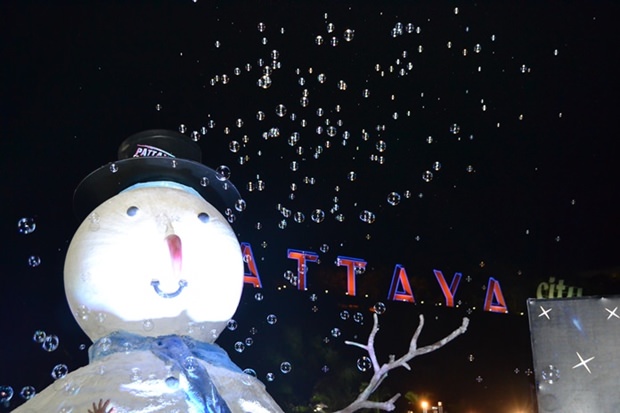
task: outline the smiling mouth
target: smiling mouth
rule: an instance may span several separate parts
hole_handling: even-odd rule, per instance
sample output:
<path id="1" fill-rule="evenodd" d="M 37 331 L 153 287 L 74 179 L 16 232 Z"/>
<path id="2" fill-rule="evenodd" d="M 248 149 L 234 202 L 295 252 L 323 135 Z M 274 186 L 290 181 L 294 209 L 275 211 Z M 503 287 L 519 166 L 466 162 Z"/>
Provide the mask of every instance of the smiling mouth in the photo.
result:
<path id="1" fill-rule="evenodd" d="M 179 284 L 179 286 L 177 290 L 171 293 L 168 293 L 163 291 L 159 288 L 159 284 L 160 284 L 159 280 L 153 280 L 151 281 L 151 285 L 154 289 L 156 293 L 160 296 L 164 298 L 172 298 L 177 297 L 188 284 L 189 283 L 185 280 L 181 279 L 178 284 Z"/>

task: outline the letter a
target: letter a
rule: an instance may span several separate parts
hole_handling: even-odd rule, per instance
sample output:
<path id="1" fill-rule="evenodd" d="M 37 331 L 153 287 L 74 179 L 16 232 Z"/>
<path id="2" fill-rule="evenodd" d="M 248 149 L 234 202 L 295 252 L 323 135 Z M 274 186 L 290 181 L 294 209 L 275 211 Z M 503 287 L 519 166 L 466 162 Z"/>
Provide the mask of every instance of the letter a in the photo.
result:
<path id="1" fill-rule="evenodd" d="M 395 268 L 388 297 L 389 300 L 401 301 L 405 301 L 409 302 L 414 303 L 415 301 L 409 281 L 405 269 L 402 265 L 398 264 L 395 267 Z"/>
<path id="2" fill-rule="evenodd" d="M 490 276 L 485 299 L 484 311 L 496 312 L 501 313 L 508 313 L 508 311 L 499 282 Z"/>
<path id="3" fill-rule="evenodd" d="M 254 258 L 251 246 L 249 243 L 241 243 L 242 254 L 244 263 L 248 266 L 249 272 L 244 272 L 244 284 L 250 284 L 257 288 L 262 288 L 262 285 L 258 271 Z"/>

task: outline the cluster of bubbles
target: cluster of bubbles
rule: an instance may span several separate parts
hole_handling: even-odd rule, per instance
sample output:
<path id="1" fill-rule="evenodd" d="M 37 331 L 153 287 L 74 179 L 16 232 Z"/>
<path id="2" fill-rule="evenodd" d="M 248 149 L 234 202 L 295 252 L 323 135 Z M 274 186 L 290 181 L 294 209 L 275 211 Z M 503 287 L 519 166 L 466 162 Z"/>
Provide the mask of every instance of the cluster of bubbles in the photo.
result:
<path id="1" fill-rule="evenodd" d="M 320 122 L 316 127 L 305 129 L 311 122 L 306 118 L 298 115 L 294 103 L 279 102 L 270 110 L 258 110 L 255 117 L 262 122 L 269 118 L 269 113 L 275 113 L 276 119 L 289 119 L 294 122 L 298 122 L 301 127 L 288 133 L 287 142 L 301 158 L 290 159 L 287 163 L 289 171 L 297 173 L 303 170 L 303 163 L 311 159 L 318 159 L 340 139 L 343 147 L 349 144 L 356 138 L 354 134 L 339 117 L 344 105 L 336 104 L 334 110 L 323 107 L 318 107 L 306 113 L 314 113 Z M 294 69 L 297 79 L 297 84 L 302 87 L 299 105 L 302 109 L 310 107 L 311 99 L 310 95 L 318 90 L 315 86 L 334 85 L 341 91 L 349 90 L 352 84 L 344 78 L 333 79 L 324 72 L 318 72 L 311 66 L 304 69 L 298 67 Z M 247 62 L 244 66 L 246 72 L 260 72 L 256 85 L 263 89 L 269 89 L 275 80 L 274 73 L 286 66 L 282 64 L 282 50 L 272 48 L 265 50 L 265 55 L 257 61 L 256 66 Z M 337 28 L 335 24 L 329 21 L 326 13 L 324 30 L 315 35 L 314 42 L 318 47 L 327 44 L 333 46 L 354 41 L 356 32 L 352 27 Z M 380 123 L 375 126 L 377 137 L 372 136 L 372 129 L 361 129 L 361 140 L 364 142 L 375 139 L 374 146 L 375 152 L 370 155 L 370 160 L 382 165 L 387 161 L 384 156 L 391 138 L 386 133 L 386 124 Z M 328 210 L 336 221 L 344 222 L 346 217 L 344 212 L 336 208 L 327 209 L 312 207 L 307 211 L 297 211 L 291 217 L 295 223 L 304 223 L 309 216 L 314 223 L 324 223 Z M 410 53 L 404 49 L 392 65 L 387 66 L 377 63 L 373 66 L 382 77 L 394 73 L 403 76 L 413 70 Z M 249 139 L 247 134 L 240 138 L 230 139 L 229 150 L 238 155 L 239 164 L 245 165 L 249 160 L 249 155 L 244 153 Z M 421 27 L 412 23 L 395 22 L 389 33 L 394 38 L 410 34 L 421 34 Z M 281 124 L 272 124 L 262 132 L 264 140 L 280 140 L 284 130 Z M 183 124 L 179 127 L 180 131 L 198 139 L 215 126 L 215 120 L 209 119 L 207 126 L 192 131 Z M 421 171 L 421 181 L 430 183 L 442 165 L 438 160 L 431 168 Z M 356 211 L 360 221 L 369 224 L 375 223 L 376 217 L 371 209 Z M 304 145 L 302 136 L 313 132 L 324 141 L 308 147 Z M 393 190 L 387 197 L 388 205 L 399 206 L 405 198 Z M 265 184 L 263 180 L 247 182 L 246 186 L 249 192 L 262 191 Z M 228 84 L 231 77 L 225 74 L 213 76 L 211 86 Z M 288 216 L 276 222 L 277 227 L 282 230 L 290 228 Z M 454 135 L 460 135 L 460 127 L 458 123 L 452 123 L 446 127 Z M 373 94 L 366 84 L 360 91 L 363 98 L 368 99 Z M 256 26 L 260 34 L 264 36 L 267 31 L 267 25 L 260 21 Z M 233 125 L 241 129 L 246 124 L 239 116 Z M 346 179 L 352 182 L 356 180 L 356 171 L 351 171 Z M 236 77 L 243 74 L 242 67 L 235 67 L 233 72 Z M 474 53 L 480 53 L 483 47 L 477 42 L 473 48 Z M 298 196 L 293 188 L 288 198 L 292 200 Z M 229 136 L 232 132 L 230 127 L 224 126 L 224 133 Z M 399 112 L 394 112 L 391 117 L 396 121 L 399 117 Z M 261 42 L 264 47 L 268 42 L 267 37 L 262 37 Z M 314 178 L 306 176 L 302 179 L 314 182 Z M 474 172 L 473 166 L 469 165 L 466 172 Z M 422 45 L 417 45 L 418 53 L 423 51 Z M 427 142 L 431 143 L 435 140 L 429 135 Z M 306 157 L 308 149 L 315 151 Z M 392 94 L 390 100 L 396 100 L 396 95 Z M 263 155 L 263 150 L 258 150 L 259 157 Z M 280 33 L 284 34 L 284 28 L 280 28 Z M 157 110 L 161 110 L 161 105 L 157 104 Z M 410 109 L 406 116 L 411 116 Z M 448 42 L 450 48 L 452 42 Z"/>
<path id="2" fill-rule="evenodd" d="M 36 230 L 37 226 L 35 219 L 31 217 L 23 217 L 18 220 L 17 227 L 19 233 L 26 235 L 33 233 Z M 41 258 L 37 255 L 30 255 L 27 261 L 28 265 L 33 268 L 38 267 L 41 263 Z"/>
<path id="3" fill-rule="evenodd" d="M 254 337 L 247 337 L 243 340 L 237 340 L 233 345 L 235 352 L 240 353 L 244 352 L 246 349 L 254 344 Z M 287 361 L 282 361 L 279 367 L 281 373 L 286 374 L 290 373 L 292 369 L 292 364 Z M 268 314 L 266 317 L 266 322 L 270 325 L 274 325 L 278 322 L 276 314 Z M 236 320 L 232 319 L 228 321 L 227 326 L 228 330 L 233 331 L 238 330 L 238 324 Z M 244 373 L 253 377 L 257 377 L 257 374 L 255 370 L 251 368 L 247 368 L 243 370 Z M 264 378 L 269 382 L 275 381 L 276 376 L 273 372 L 268 372 Z M 264 298 L 262 293 L 255 293 L 254 298 L 258 301 L 262 301 Z M 249 331 L 252 336 L 256 335 L 259 331 L 253 326 Z"/>
<path id="4" fill-rule="evenodd" d="M 58 348 L 59 344 L 59 339 L 57 335 L 51 334 L 48 335 L 45 331 L 41 330 L 37 330 L 33 335 L 33 341 L 40 343 L 43 349 L 48 352 L 53 352 Z"/>
<path id="5" fill-rule="evenodd" d="M 8 407 L 10 401 L 14 395 L 14 390 L 11 386 L 5 385 L 0 385 L 0 406 Z M 34 387 L 29 385 L 26 385 L 20 390 L 19 395 L 23 400 L 28 400 L 32 398 L 36 395 L 36 391 Z"/>
<path id="6" fill-rule="evenodd" d="M 421 30 L 420 26 L 416 26 L 412 23 L 403 24 L 402 22 L 395 23 L 390 32 L 391 36 L 395 38 L 403 35 L 404 34 L 411 34 L 413 33 L 420 34 Z"/>

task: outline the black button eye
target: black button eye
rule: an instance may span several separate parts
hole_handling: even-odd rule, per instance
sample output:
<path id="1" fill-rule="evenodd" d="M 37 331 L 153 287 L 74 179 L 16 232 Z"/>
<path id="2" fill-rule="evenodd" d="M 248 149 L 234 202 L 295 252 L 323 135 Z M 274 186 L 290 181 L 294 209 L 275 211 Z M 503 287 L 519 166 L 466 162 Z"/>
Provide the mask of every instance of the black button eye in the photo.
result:
<path id="1" fill-rule="evenodd" d="M 209 222 L 210 216 L 206 213 L 203 212 L 198 214 L 198 218 L 201 222 L 205 223 Z"/>
<path id="2" fill-rule="evenodd" d="M 126 212 L 128 216 L 135 216 L 138 212 L 138 207 L 134 206 L 132 206 L 128 208 Z"/>

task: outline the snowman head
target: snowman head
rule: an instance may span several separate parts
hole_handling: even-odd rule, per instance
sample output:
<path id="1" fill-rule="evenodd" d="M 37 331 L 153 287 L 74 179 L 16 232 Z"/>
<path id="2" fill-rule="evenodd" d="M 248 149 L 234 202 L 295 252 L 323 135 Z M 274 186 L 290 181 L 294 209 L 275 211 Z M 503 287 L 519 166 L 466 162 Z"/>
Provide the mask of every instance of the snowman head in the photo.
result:
<path id="1" fill-rule="evenodd" d="M 146 145 L 143 138 L 162 135 L 172 143 L 176 140 L 197 145 L 185 136 L 166 131 L 146 131 L 138 140 L 133 136 L 128 139 L 139 143 L 124 150 L 129 153 L 148 147 L 148 156 L 127 158 L 96 170 L 79 185 L 74 198 L 77 214 L 89 211 L 71 241 L 65 263 L 65 290 L 70 307 L 79 325 L 93 341 L 115 331 L 124 331 L 147 336 L 155 336 L 172 334 L 185 335 L 207 342 L 213 342 L 236 311 L 243 286 L 243 264 L 239 244 L 229 223 L 234 215 L 227 208 L 226 219 L 207 198 L 224 203 L 233 199 L 239 200 L 238 193 L 232 184 L 209 168 L 196 161 L 175 157 L 172 148 L 151 140 Z"/>

